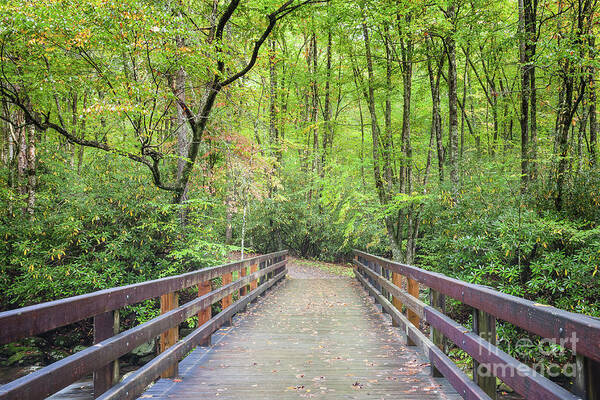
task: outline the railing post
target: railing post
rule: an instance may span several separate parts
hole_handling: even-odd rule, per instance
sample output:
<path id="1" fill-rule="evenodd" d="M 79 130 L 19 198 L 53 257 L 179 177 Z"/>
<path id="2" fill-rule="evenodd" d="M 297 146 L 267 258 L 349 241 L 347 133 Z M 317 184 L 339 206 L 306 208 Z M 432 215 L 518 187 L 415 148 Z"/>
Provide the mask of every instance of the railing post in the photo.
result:
<path id="1" fill-rule="evenodd" d="M 407 285 L 408 293 L 412 296 L 419 299 L 419 283 L 415 280 L 407 277 Z M 409 309 L 407 309 L 407 316 L 410 322 L 419 329 L 420 323 L 420 318 L 416 313 Z M 413 340 L 407 337 L 407 345 L 412 346 L 416 345 Z"/>
<path id="2" fill-rule="evenodd" d="M 176 344 L 179 338 L 179 326 L 175 326 L 160 334 L 160 344 L 159 353 L 162 353 L 172 346 Z M 160 299 L 161 315 L 166 313 L 178 307 L 178 295 L 175 291 L 161 296 Z M 178 373 L 178 363 L 176 359 L 171 366 L 164 371 L 161 375 L 162 378 L 170 378 L 175 377 Z"/>
<path id="3" fill-rule="evenodd" d="M 381 265 L 377 262 L 375 262 L 374 265 L 374 271 L 377 275 L 382 276 L 382 269 Z M 376 280 L 375 282 L 377 290 L 383 295 L 383 289 L 380 283 Z"/>
<path id="4" fill-rule="evenodd" d="M 485 340 L 494 345 L 496 344 L 496 318 L 493 316 L 481 310 L 475 309 L 473 311 L 473 332 L 477 334 Z M 492 375 L 487 366 L 481 365 L 473 358 L 473 379 L 478 386 L 482 388 L 487 395 L 492 399 L 496 399 L 496 377 Z"/>
<path id="5" fill-rule="evenodd" d="M 232 304 L 232 294 L 229 294 L 222 299 L 222 310 L 226 309 L 228 307 Z M 231 283 L 232 281 L 232 272 L 228 272 L 230 273 L 223 274 L 222 277 L 222 285 L 224 286 Z"/>
<path id="6" fill-rule="evenodd" d="M 587 400 L 594 400 L 600 398 L 600 363 L 577 353 L 576 358 L 576 375 L 574 385 L 576 394 Z"/>
<path id="7" fill-rule="evenodd" d="M 445 295 L 442 294 L 435 290 L 430 288 L 430 305 L 445 315 L 446 309 Z M 446 353 L 445 343 L 445 339 L 442 333 L 437 329 L 431 326 L 431 339 L 433 343 L 445 353 Z M 443 375 L 432 363 L 431 368 L 431 372 L 433 377 L 443 377 Z"/>
<path id="8" fill-rule="evenodd" d="M 258 279 L 258 285 L 262 285 L 265 281 L 266 280 L 266 276 L 264 275 Z M 259 270 L 261 270 L 265 268 L 266 261 L 263 261 L 259 263 Z"/>
<path id="9" fill-rule="evenodd" d="M 394 272 L 392 272 L 392 283 L 399 288 L 402 289 L 402 275 L 398 273 Z M 401 313 L 403 308 L 403 304 L 399 298 L 393 297 L 392 299 L 392 303 L 396 309 L 398 309 Z M 392 325 L 394 326 L 398 326 L 398 323 L 394 320 L 393 319 Z"/>
<path id="10" fill-rule="evenodd" d="M 94 316 L 93 322 L 94 326 L 94 345 L 113 336 L 119 333 L 120 322 L 119 317 L 119 310 L 107 312 Z M 119 361 L 117 359 L 93 373 L 94 393 L 94 397 L 97 398 L 115 384 L 119 379 Z"/>
<path id="11" fill-rule="evenodd" d="M 198 327 L 202 326 L 203 324 L 207 322 L 211 319 L 212 308 L 211 304 L 197 314 L 198 318 Z M 211 290 L 211 280 L 201 282 L 198 286 L 198 298 L 210 292 Z M 206 338 L 203 342 L 200 343 L 201 346 L 208 346 L 210 343 L 210 338 Z"/>
<path id="12" fill-rule="evenodd" d="M 244 264 L 241 269 L 240 272 L 240 278 L 243 279 L 246 275 L 247 277 L 247 266 Z M 247 285 L 243 285 L 245 286 L 241 287 L 239 293 L 240 297 L 245 296 L 247 292 Z"/>
<path id="13" fill-rule="evenodd" d="M 257 281 L 256 279 L 250 282 L 250 291 L 255 290 L 257 287 Z M 258 266 L 255 262 L 255 264 L 252 264 L 250 268 L 250 272 L 251 274 L 258 271 Z"/>

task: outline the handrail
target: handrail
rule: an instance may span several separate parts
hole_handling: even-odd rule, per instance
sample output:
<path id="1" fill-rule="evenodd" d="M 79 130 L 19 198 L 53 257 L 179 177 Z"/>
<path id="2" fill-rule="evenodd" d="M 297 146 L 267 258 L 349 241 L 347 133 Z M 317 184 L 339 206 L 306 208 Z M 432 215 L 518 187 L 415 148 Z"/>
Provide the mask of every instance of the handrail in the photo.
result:
<path id="1" fill-rule="evenodd" d="M 576 399 L 582 396 L 593 398 L 594 384 L 592 376 L 580 376 L 577 395 L 571 393 L 499 349 L 485 338 L 484 332 L 475 333 L 470 331 L 448 317 L 437 307 L 429 306 L 418 299 L 418 292 L 410 294 L 398 286 L 398 281 L 390 282 L 383 273 L 388 270 L 425 285 L 434 292 L 451 297 L 473 307 L 493 320 L 494 316 L 546 338 L 577 338 L 571 343 L 563 340 L 563 344 L 575 350 L 580 357 L 584 356 L 583 364 L 596 366 L 600 355 L 600 321 L 592 317 L 568 312 L 496 291 L 488 287 L 472 284 L 448 277 L 442 274 L 399 263 L 360 251 L 355 250 L 356 276 L 367 289 L 385 300 L 383 293 L 388 293 L 401 302 L 420 319 L 429 324 L 434 332 L 438 332 L 453 342 L 480 363 L 494 366 L 491 385 L 494 391 L 496 376 L 505 382 L 516 391 L 527 398 L 552 399 Z M 450 381 L 453 385 L 458 383 L 463 386 L 465 382 L 457 382 L 455 375 Z M 494 332 L 492 340 L 495 344 L 495 327 L 491 327 L 489 333 Z M 581 368 L 580 374 L 586 375 L 585 368 Z M 398 317 L 391 313 L 392 319 Z"/>
<path id="2" fill-rule="evenodd" d="M 0 345 L 12 342 L 23 338 L 32 336 L 110 311 L 193 286 L 247 266 L 260 263 L 271 258 L 285 255 L 288 251 L 282 251 L 204 269 L 198 270 L 183 274 L 119 287 L 111 288 L 81 295 L 38 304 L 0 313 Z"/>
<path id="3" fill-rule="evenodd" d="M 46 303 L 30 307 L 5 313 L 10 315 L 0 322 L 3 332 L 5 328 L 4 322 L 9 318 L 16 319 L 24 315 L 31 315 L 45 308 L 55 312 L 66 304 L 88 304 L 89 297 L 104 300 L 104 304 L 76 314 L 90 316 L 89 310 L 115 310 L 122 306 L 132 304 L 132 299 L 141 301 L 149 298 L 161 296 L 161 315 L 141 325 L 98 341 L 95 345 L 0 387 L 0 399 L 38 399 L 45 398 L 90 373 L 94 372 L 95 397 L 99 396 L 116 383 L 111 377 L 110 363 L 160 334 L 162 355 L 151 361 L 143 374 L 136 374 L 128 379 L 126 386 L 128 395 L 120 394 L 117 398 L 132 398 L 141 393 L 149 381 L 162 374 L 176 375 L 177 361 L 194 347 L 205 342 L 211 334 L 251 301 L 286 275 L 287 252 L 283 251 L 173 277 L 161 279 L 71 298 L 50 306 Z M 205 293 L 199 292 L 199 297 L 183 305 L 171 304 L 166 310 L 163 303 L 176 291 L 195 285 L 206 285 L 207 280 L 223 275 L 223 286 Z M 182 341 L 177 341 L 179 324 L 197 313 L 199 317 L 199 327 Z M 203 311 L 210 310 L 213 303 L 223 300 L 223 310 L 214 317 L 201 317 Z M 240 299 L 232 304 L 231 297 L 234 292 L 240 292 Z M 239 279 L 231 282 L 233 271 L 240 271 Z M 108 381 L 96 377 L 108 372 Z M 94 330 L 102 329 L 95 321 Z M 141 377 L 139 382 L 131 381 L 136 377 Z M 174 337 L 170 337 L 164 332 L 170 332 Z M 145 289 L 144 293 L 140 295 L 140 289 Z M 247 275 L 248 264 L 251 271 Z M 118 297 L 111 297 L 116 292 Z"/>

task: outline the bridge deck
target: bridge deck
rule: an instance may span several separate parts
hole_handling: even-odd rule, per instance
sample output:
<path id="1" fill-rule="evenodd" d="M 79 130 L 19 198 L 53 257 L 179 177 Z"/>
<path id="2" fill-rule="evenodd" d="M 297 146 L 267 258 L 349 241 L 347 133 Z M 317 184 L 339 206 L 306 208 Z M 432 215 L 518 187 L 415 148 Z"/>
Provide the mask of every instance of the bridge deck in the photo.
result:
<path id="1" fill-rule="evenodd" d="M 139 398 L 168 399 L 216 398 L 221 399 L 286 399 L 309 398 L 344 399 L 381 398 L 424 399 L 454 399 L 460 398 L 444 378 L 432 378 L 429 374 L 429 364 L 425 357 L 414 348 L 405 346 L 403 338 L 380 313 L 374 312 L 374 306 L 358 283 L 351 278 L 311 279 L 311 272 L 300 271 L 293 265 L 289 265 L 291 275 L 237 318 L 231 327 L 221 330 L 214 335 L 216 344 L 209 348 L 198 348 L 180 363 L 180 377 L 176 379 L 161 379 Z"/>

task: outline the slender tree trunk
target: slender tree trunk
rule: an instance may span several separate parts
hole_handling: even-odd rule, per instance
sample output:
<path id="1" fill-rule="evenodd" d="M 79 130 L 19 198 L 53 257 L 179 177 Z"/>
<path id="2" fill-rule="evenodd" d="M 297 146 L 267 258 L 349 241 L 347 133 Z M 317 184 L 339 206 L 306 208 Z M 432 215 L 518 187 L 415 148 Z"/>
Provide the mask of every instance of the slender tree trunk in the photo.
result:
<path id="1" fill-rule="evenodd" d="M 27 128 L 25 125 L 25 120 L 23 114 L 18 109 L 15 120 L 18 127 L 17 132 L 18 135 L 17 140 L 17 185 L 19 194 L 23 195 L 27 194 L 26 175 L 28 169 L 27 160 Z"/>
<path id="2" fill-rule="evenodd" d="M 394 174 L 392 158 L 393 139 L 392 126 L 392 81 L 392 54 L 390 46 L 390 41 L 388 27 L 384 26 L 385 34 L 385 59 L 386 63 L 385 88 L 384 127 L 384 134 L 382 140 L 381 147 L 384 170 L 384 176 L 387 192 L 391 193 L 394 182 Z M 400 181 L 401 191 L 405 182 L 406 160 L 401 163 Z M 404 145 L 405 135 L 403 130 L 402 138 L 404 151 Z"/>
<path id="3" fill-rule="evenodd" d="M 531 89 L 530 78 L 530 61 L 528 51 L 528 37 L 526 27 L 530 19 L 529 15 L 530 9 L 529 5 L 531 0 L 519 0 L 519 21 L 520 43 L 519 49 L 520 61 L 521 90 L 520 109 L 520 115 L 519 119 L 521 131 L 521 193 L 527 192 L 529 173 L 529 121 L 528 123 L 529 113 L 530 93 Z"/>
<path id="4" fill-rule="evenodd" d="M 534 182 L 537 176 L 538 165 L 537 164 L 537 99 L 536 78 L 535 67 L 531 64 L 530 77 L 530 116 L 529 120 L 530 128 L 529 155 L 529 181 Z"/>
<path id="5" fill-rule="evenodd" d="M 84 151 L 85 147 L 83 145 L 79 145 L 78 154 L 77 171 L 78 175 L 81 175 L 82 165 L 83 165 Z M 85 113 L 81 120 L 80 127 L 80 137 L 82 140 L 85 139 L 86 127 L 86 118 Z M 84 94 L 83 101 L 82 105 L 84 110 L 87 106 L 87 98 L 88 94 L 86 91 Z"/>
<path id="6" fill-rule="evenodd" d="M 402 133 L 402 148 L 404 155 L 404 174 L 403 179 L 404 193 L 411 194 L 413 185 L 412 156 L 411 129 L 410 119 L 411 111 L 412 73 L 413 74 L 413 41 L 409 38 L 402 41 L 402 59 L 403 63 L 402 68 L 403 94 L 403 110 Z"/>
<path id="7" fill-rule="evenodd" d="M 427 63 L 432 101 L 432 128 L 434 131 L 437 147 L 438 171 L 439 182 L 444 182 L 444 160 L 445 156 L 444 152 L 442 132 L 442 121 L 440 109 L 440 103 L 441 105 L 439 85 L 442 72 L 443 64 L 446 56 L 443 53 L 437 63 L 437 72 L 434 74 L 432 63 L 432 58 L 429 56 Z M 428 49 L 432 49 L 431 48 L 428 41 Z"/>
<path id="8" fill-rule="evenodd" d="M 462 104 L 466 106 L 467 94 L 467 86 L 471 87 L 470 86 L 470 78 L 468 72 L 468 65 L 470 58 L 470 47 L 467 47 L 465 54 L 465 62 L 463 78 L 463 83 Z M 466 112 L 464 106 L 461 113 L 460 136 L 460 159 L 464 158 L 463 157 L 464 149 L 464 136 Z"/>
<path id="9" fill-rule="evenodd" d="M 592 166 L 596 165 L 597 159 L 596 151 L 597 141 L 597 130 L 598 132 L 596 109 L 596 100 L 595 73 L 595 67 L 589 67 L 589 135 L 590 141 L 589 145 L 590 157 L 590 163 Z M 595 60 L 595 38 L 592 34 L 588 40 L 589 46 L 591 50 L 591 58 Z"/>
<path id="10" fill-rule="evenodd" d="M 453 196 L 455 200 L 458 198 L 459 190 L 459 174 L 458 151 L 458 109 L 457 104 L 458 100 L 457 93 L 457 79 L 456 56 L 456 46 L 454 38 L 451 33 L 446 39 L 446 46 L 448 61 L 448 84 L 449 142 L 449 152 L 450 178 L 452 185 Z M 455 17 L 455 10 L 454 3 L 451 3 L 446 14 L 448 20 L 453 21 Z"/>
<path id="11" fill-rule="evenodd" d="M 269 61 L 269 138 L 270 144 L 274 149 L 278 159 L 280 158 L 278 123 L 277 107 L 278 97 L 278 81 L 276 61 L 276 41 L 270 38 Z"/>
<path id="12" fill-rule="evenodd" d="M 325 161 L 326 163 L 328 148 L 330 147 L 333 137 L 331 121 L 330 89 L 331 81 L 332 38 L 332 32 L 330 28 L 328 31 L 328 36 L 326 52 L 326 71 L 325 94 L 324 104 L 323 108 L 324 130 L 322 141 L 321 177 L 323 176 Z"/>
<path id="13" fill-rule="evenodd" d="M 33 219 L 36 200 L 37 175 L 36 142 L 36 130 L 34 125 L 28 125 L 27 128 L 28 133 L 27 154 L 27 193 L 28 195 L 26 211 Z"/>
<path id="14" fill-rule="evenodd" d="M 313 172 L 317 171 L 319 167 L 318 157 L 319 149 L 319 130 L 317 125 L 318 115 L 318 94 L 317 71 L 317 58 L 318 54 L 317 45 L 316 33 L 313 31 L 311 39 L 311 50 L 312 54 L 311 59 L 312 63 L 311 80 L 312 78 L 311 87 L 311 97 L 312 101 L 311 108 L 311 118 L 313 137 L 312 143 L 313 147 L 312 151 L 313 165 Z"/>

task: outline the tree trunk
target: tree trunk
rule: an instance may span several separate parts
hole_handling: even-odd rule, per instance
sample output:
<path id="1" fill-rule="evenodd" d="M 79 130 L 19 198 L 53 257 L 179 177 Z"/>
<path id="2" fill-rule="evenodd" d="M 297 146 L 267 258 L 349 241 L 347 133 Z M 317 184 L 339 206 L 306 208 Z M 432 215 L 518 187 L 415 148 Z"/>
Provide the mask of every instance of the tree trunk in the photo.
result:
<path id="1" fill-rule="evenodd" d="M 439 85 L 444 61 L 446 56 L 443 53 L 437 63 L 437 72 L 434 74 L 431 57 L 428 58 L 427 63 L 431 94 L 432 98 L 432 128 L 434 131 L 437 147 L 438 171 L 439 182 L 444 182 L 444 160 L 445 156 L 444 151 L 442 133 L 442 122 L 440 108 L 441 103 Z M 431 47 L 427 41 L 428 50 L 431 50 Z"/>
<path id="2" fill-rule="evenodd" d="M 404 173 L 402 179 L 405 193 L 410 195 L 413 189 L 412 174 L 412 154 L 411 131 L 410 117 L 411 111 L 411 97 L 412 83 L 413 61 L 413 41 L 409 38 L 401 41 L 402 47 L 402 62 L 403 100 L 402 142 L 402 147 L 404 155 Z"/>
<path id="3" fill-rule="evenodd" d="M 28 125 L 27 128 L 28 133 L 27 156 L 27 193 L 28 195 L 26 211 L 33 219 L 36 199 L 37 176 L 36 163 L 37 165 L 36 154 L 36 130 L 34 125 Z"/>
<path id="4" fill-rule="evenodd" d="M 269 60 L 269 83 L 270 81 L 269 90 L 269 142 L 276 155 L 278 160 L 280 159 L 279 137 L 278 126 L 277 104 L 278 96 L 277 90 L 278 86 L 278 81 L 276 61 L 276 42 L 274 39 L 270 39 Z"/>
<path id="5" fill-rule="evenodd" d="M 448 61 L 448 84 L 449 142 L 449 152 L 450 178 L 452 185 L 453 196 L 455 201 L 458 197 L 459 191 L 459 175 L 458 152 L 458 111 L 457 104 L 458 100 L 457 93 L 457 80 L 456 57 L 456 45 L 452 33 L 446 37 L 446 45 Z M 447 12 L 447 19 L 453 22 L 455 17 L 455 11 L 454 4 L 451 3 Z"/>
<path id="6" fill-rule="evenodd" d="M 589 68 L 589 135 L 590 141 L 589 145 L 590 159 L 590 164 L 595 167 L 597 160 L 596 150 L 597 142 L 597 133 L 598 127 L 597 127 L 596 104 L 595 72 L 595 68 L 593 66 Z M 591 50 L 591 58 L 595 60 L 595 38 L 592 34 L 588 40 L 589 46 Z"/>
<path id="7" fill-rule="evenodd" d="M 330 89 L 331 81 L 331 70 L 332 48 L 332 32 L 330 28 L 328 31 L 328 36 L 326 52 L 326 73 L 325 92 L 325 96 L 323 108 L 324 130 L 322 141 L 321 177 L 323 175 L 324 167 L 327 157 L 328 149 L 331 145 L 333 135 L 331 121 Z"/>

